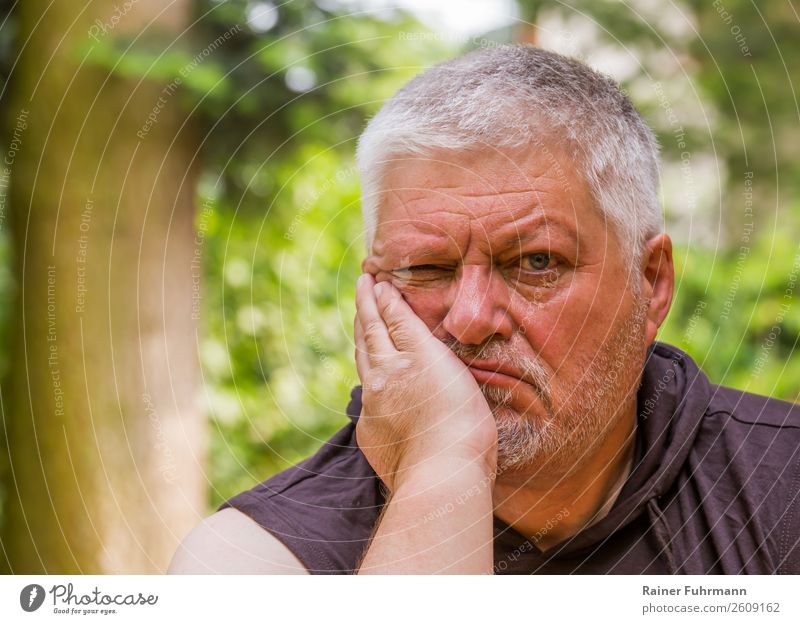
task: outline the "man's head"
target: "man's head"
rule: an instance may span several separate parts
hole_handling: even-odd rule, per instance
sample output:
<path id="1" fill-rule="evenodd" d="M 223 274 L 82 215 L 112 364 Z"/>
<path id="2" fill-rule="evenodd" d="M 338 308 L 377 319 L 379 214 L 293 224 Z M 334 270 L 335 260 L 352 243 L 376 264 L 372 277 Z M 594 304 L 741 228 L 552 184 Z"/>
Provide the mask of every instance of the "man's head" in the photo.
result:
<path id="1" fill-rule="evenodd" d="M 661 230 L 662 218 L 658 195 L 658 146 L 651 130 L 613 80 L 575 60 L 527 45 L 515 45 L 477 51 L 436 66 L 414 78 L 387 101 L 362 134 L 358 142 L 357 163 L 362 179 L 362 207 L 368 253 L 376 230 L 379 205 L 387 190 L 382 177 L 396 156 L 424 155 L 441 150 L 457 151 L 471 148 L 522 147 L 532 151 L 559 145 L 564 150 L 587 185 L 594 202 L 617 231 L 624 251 L 635 261 L 646 240 Z"/>
<path id="2" fill-rule="evenodd" d="M 657 147 L 650 131 L 615 83 L 577 62 L 527 46 L 511 46 L 471 54 L 428 70 L 400 90 L 373 119 L 360 139 L 358 153 L 368 254 L 363 267 L 380 281 L 391 280 L 431 331 L 471 367 L 498 421 L 500 471 L 545 466 L 548 471 L 571 472 L 632 408 L 647 349 L 668 311 L 673 290 L 670 238 L 660 233 L 661 215 L 657 199 Z M 485 372 L 505 368 L 508 375 Z"/>

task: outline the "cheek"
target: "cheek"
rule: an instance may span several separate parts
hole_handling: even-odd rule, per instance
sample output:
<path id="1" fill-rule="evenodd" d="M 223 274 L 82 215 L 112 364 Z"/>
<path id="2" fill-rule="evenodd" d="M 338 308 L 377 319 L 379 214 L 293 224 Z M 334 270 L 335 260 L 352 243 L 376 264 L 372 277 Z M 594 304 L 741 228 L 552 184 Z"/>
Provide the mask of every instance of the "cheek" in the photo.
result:
<path id="1" fill-rule="evenodd" d="M 419 318 L 423 320 L 430 331 L 438 336 L 443 321 L 447 313 L 446 307 L 444 303 L 445 300 L 444 293 L 438 289 L 419 289 L 399 288 L 405 300 Z"/>
<path id="2" fill-rule="evenodd" d="M 615 326 L 615 317 L 626 312 L 625 303 L 620 301 L 620 290 L 607 287 L 599 288 L 596 280 L 587 275 L 572 282 L 571 287 L 537 303 L 515 298 L 514 306 L 519 312 L 515 315 L 521 330 L 534 353 L 539 354 L 555 371 L 569 371 L 582 362 L 590 361 L 605 340 L 609 340 L 609 331 Z"/>
<path id="3" fill-rule="evenodd" d="M 375 275 L 376 282 L 386 281 L 390 282 L 396 287 L 412 310 L 426 325 L 433 334 L 441 339 L 441 325 L 447 313 L 447 309 L 445 304 L 447 291 L 445 287 L 428 286 L 424 287 L 414 287 L 395 278 L 391 273 L 384 271 L 378 271 Z"/>
<path id="4" fill-rule="evenodd" d="M 525 341 L 529 346 L 533 354 L 541 358 L 554 371 L 559 371 L 563 369 L 563 361 L 569 359 L 569 353 L 574 334 L 570 329 L 573 321 L 569 318 L 569 306 L 564 305 L 564 301 L 556 303 L 553 299 L 546 304 L 541 305 L 527 301 L 520 300 L 514 303 L 512 309 L 517 311 L 514 316 Z"/>

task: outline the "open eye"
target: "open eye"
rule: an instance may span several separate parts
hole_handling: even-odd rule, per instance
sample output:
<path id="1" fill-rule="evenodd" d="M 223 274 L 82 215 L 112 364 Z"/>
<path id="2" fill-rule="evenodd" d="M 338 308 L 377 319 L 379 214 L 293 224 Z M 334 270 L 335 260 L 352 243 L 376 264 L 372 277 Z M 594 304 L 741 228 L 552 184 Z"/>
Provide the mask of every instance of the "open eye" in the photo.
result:
<path id="1" fill-rule="evenodd" d="M 519 257 L 509 269 L 508 275 L 510 279 L 521 285 L 533 287 L 553 287 L 563 275 L 570 265 L 562 256 L 548 252 L 534 252 Z"/>
<path id="2" fill-rule="evenodd" d="M 528 254 L 522 258 L 523 264 L 523 268 L 527 269 L 531 269 L 539 271 L 545 270 L 549 268 L 551 261 L 551 254 L 544 252 L 537 252 L 532 254 Z"/>

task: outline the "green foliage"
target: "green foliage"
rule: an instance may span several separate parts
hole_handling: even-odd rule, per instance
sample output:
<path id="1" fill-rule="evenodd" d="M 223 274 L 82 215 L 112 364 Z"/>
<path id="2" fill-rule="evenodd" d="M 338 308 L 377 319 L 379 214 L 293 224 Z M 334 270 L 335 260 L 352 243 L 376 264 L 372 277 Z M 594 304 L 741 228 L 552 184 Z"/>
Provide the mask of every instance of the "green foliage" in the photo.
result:
<path id="1" fill-rule="evenodd" d="M 456 53 L 455 46 L 436 37 L 406 38 L 400 33 L 426 31 L 405 13 L 342 15 L 310 0 L 279 3 L 276 22 L 267 30 L 252 27 L 253 1 L 197 0 L 196 21 L 179 39 L 165 38 L 154 29 L 138 36 L 112 32 L 74 52 L 115 77 L 153 80 L 176 88 L 169 105 L 183 105 L 202 140 L 201 183 L 197 196 L 197 244 L 203 255 L 202 320 L 204 341 L 198 346 L 203 369 L 202 399 L 212 425 L 210 478 L 212 506 L 308 455 L 346 421 L 343 412 L 352 386 L 358 384 L 353 357 L 354 284 L 363 258 L 357 177 L 353 169 L 354 142 L 368 117 L 413 74 Z M 790 87 L 800 55 L 799 39 L 785 33 L 795 18 L 776 2 L 759 8 L 743 0 L 726 0 L 725 5 L 747 34 L 753 56 L 745 58 L 711 2 L 687 1 L 687 11 L 700 27 L 701 37 L 674 37 L 654 19 L 633 12 L 623 3 L 597 2 L 549 3 L 522 1 L 523 15 L 533 22 L 549 11 L 593 21 L 613 46 L 627 45 L 642 61 L 642 70 L 625 84 L 659 131 L 667 161 L 680 155 L 671 127 L 658 118 L 659 102 L 637 100 L 637 78 L 659 67 L 665 54 L 679 59 L 681 74 L 652 74 L 669 88 L 686 80 L 709 109 L 710 129 L 687 133 L 688 150 L 708 150 L 710 144 L 733 176 L 750 169 L 763 188 L 777 175 L 792 193 L 798 180 L 796 102 Z M 784 215 L 779 228 L 767 228 L 764 215 L 741 263 L 739 241 L 718 249 L 687 244 L 676 250 L 676 300 L 659 338 L 687 350 L 715 382 L 798 401 L 800 315 L 794 290 L 786 297 L 800 250 Z M 13 21 L 0 32 L 0 74 L 4 83 L 13 55 Z M 7 302 L 13 287 L 8 271 L 0 272 L 0 296 Z M 737 207 L 723 201 L 722 225 Z M 0 256 L 7 260 L 5 230 L 0 231 Z M 797 205 L 778 205 L 781 215 L 797 213 Z M 0 319 L 7 320 L 11 308 L 0 307 Z M 9 3 L 2 1 L 0 15 L 7 13 Z M 729 194 L 735 184 L 722 180 Z M 764 10 L 772 30 L 760 19 Z M 781 37 L 780 52 L 771 36 Z"/>
<path id="2" fill-rule="evenodd" d="M 343 412 L 351 388 L 358 383 L 352 356 L 352 324 L 354 316 L 354 288 L 362 256 L 357 179 L 349 162 L 322 145 L 313 154 L 307 145 L 295 167 L 279 169 L 285 175 L 274 182 L 282 191 L 260 217 L 238 216 L 233 207 L 206 199 L 198 215 L 198 231 L 205 231 L 205 261 L 204 342 L 201 348 L 206 398 L 215 430 L 212 448 L 214 479 L 219 485 L 215 501 L 307 456 L 346 421 Z"/>
<path id="3" fill-rule="evenodd" d="M 198 347 L 204 379 L 199 399 L 206 408 L 211 425 L 210 474 L 212 506 L 306 456 L 347 421 L 344 412 L 351 388 L 358 383 L 353 356 L 354 289 L 363 255 L 358 179 L 353 167 L 354 143 L 366 120 L 401 85 L 424 68 L 456 52 L 449 44 L 440 41 L 408 42 L 398 35 L 403 31 L 423 32 L 424 28 L 404 12 L 342 15 L 310 0 L 300 0 L 273 5 L 245 0 L 196 0 L 193 25 L 177 38 L 162 34 L 157 23 L 140 33 L 124 33 L 122 28 L 87 39 L 73 52 L 76 62 L 91 64 L 114 79 L 150 80 L 165 86 L 163 106 L 181 106 L 187 113 L 187 126 L 201 137 L 200 165 L 201 183 L 197 193 L 196 246 L 202 254 L 202 324 L 204 339 Z M 259 6 L 277 11 L 277 18 L 268 29 L 252 13 Z M 1 294 L 12 289 L 0 272 Z M 13 59 L 2 58 L 1 70 Z"/>
<path id="4" fill-rule="evenodd" d="M 715 383 L 793 401 L 800 401 L 800 353 L 797 348 L 800 335 L 800 246 L 794 233 L 798 230 L 790 224 L 777 230 L 760 233 L 753 245 L 748 242 L 731 249 L 717 250 L 699 247 L 675 249 L 676 285 L 673 307 L 657 338 L 681 348 L 691 355 Z"/>
<path id="5" fill-rule="evenodd" d="M 203 314 L 204 340 L 199 350 L 203 369 L 203 397 L 212 424 L 211 455 L 212 506 L 308 455 L 346 421 L 344 410 L 352 387 L 358 383 L 353 357 L 354 286 L 362 256 L 358 183 L 352 163 L 355 141 L 366 119 L 406 80 L 449 52 L 441 43 L 415 49 L 396 35 L 401 29 L 420 31 L 415 21 L 399 11 L 388 21 L 365 14 L 343 16 L 309 1 L 281 3 L 272 27 L 261 33 L 251 11 L 258 3 L 233 0 L 222 3 L 204 0 L 196 2 L 196 22 L 183 38 L 158 42 L 158 35 L 107 37 L 78 52 L 117 76 L 136 76 L 172 85 L 203 138 L 202 175 L 196 224 L 204 259 Z"/>
<path id="6" fill-rule="evenodd" d="M 344 412 L 351 388 L 358 384 L 353 355 L 354 288 L 363 255 L 358 180 L 353 163 L 355 140 L 368 117 L 410 77 L 453 52 L 442 44 L 414 46 L 397 35 L 401 30 L 423 30 L 410 17 L 398 12 L 390 21 L 365 15 L 343 17 L 305 1 L 280 5 L 278 23 L 262 35 L 245 27 L 247 2 L 199 3 L 198 40 L 211 42 L 240 25 L 234 37 L 214 51 L 212 58 L 226 69 L 226 87 L 213 99 L 203 89 L 193 92 L 199 123 L 206 135 L 204 172 L 198 198 L 197 230 L 201 233 L 204 258 L 203 318 L 204 340 L 200 350 L 204 376 L 203 396 L 212 424 L 211 456 L 212 506 L 310 454 L 347 421 Z M 290 76 L 299 69 L 310 88 L 306 91 L 292 90 Z"/>

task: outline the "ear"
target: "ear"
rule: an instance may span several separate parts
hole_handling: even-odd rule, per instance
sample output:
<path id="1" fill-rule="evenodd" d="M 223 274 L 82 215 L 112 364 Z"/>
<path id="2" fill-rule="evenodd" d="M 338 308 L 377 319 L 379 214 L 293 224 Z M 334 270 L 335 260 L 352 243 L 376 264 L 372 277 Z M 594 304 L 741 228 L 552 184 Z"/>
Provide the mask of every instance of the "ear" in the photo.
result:
<path id="1" fill-rule="evenodd" d="M 660 233 L 647 241 L 642 259 L 641 272 L 641 287 L 642 297 L 649 298 L 646 325 L 646 346 L 650 345 L 655 339 L 659 328 L 664 321 L 671 307 L 674 289 L 674 269 L 671 240 L 666 233 Z"/>

